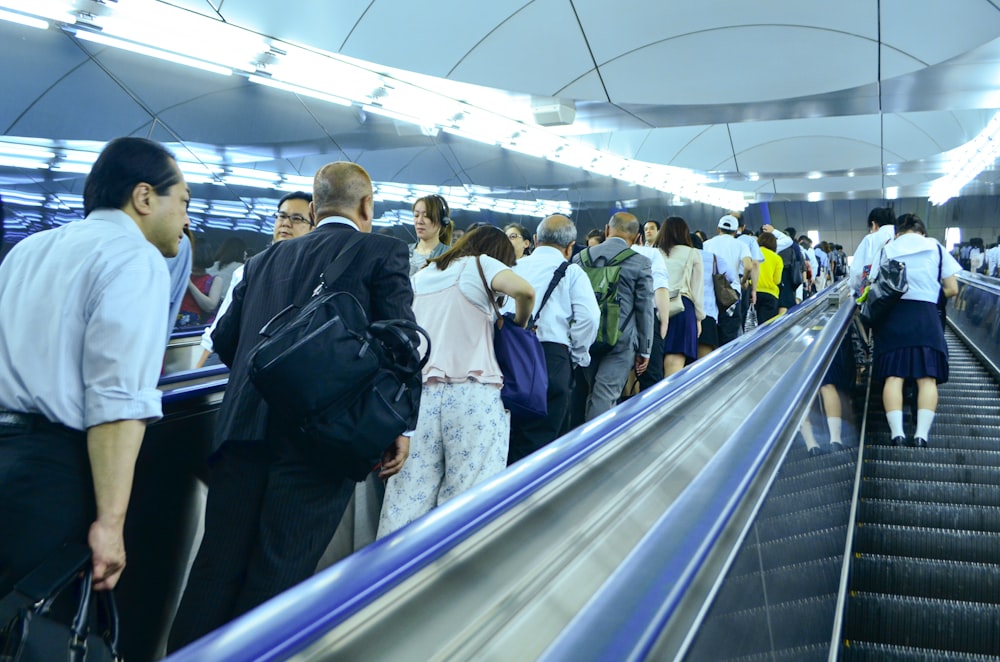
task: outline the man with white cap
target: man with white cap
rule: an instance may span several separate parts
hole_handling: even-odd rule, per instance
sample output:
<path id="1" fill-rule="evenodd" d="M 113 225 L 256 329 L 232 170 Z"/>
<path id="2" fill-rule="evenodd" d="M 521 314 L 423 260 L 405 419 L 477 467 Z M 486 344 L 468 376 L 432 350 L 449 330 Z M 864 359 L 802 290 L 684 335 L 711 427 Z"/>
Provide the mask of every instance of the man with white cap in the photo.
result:
<path id="1" fill-rule="evenodd" d="M 734 265 L 738 274 L 742 268 L 742 279 L 750 283 L 750 300 L 755 303 L 756 299 L 755 283 L 753 275 L 756 264 L 752 258 L 748 246 L 736 239 L 736 235 L 740 226 L 740 221 L 732 215 L 726 215 L 719 219 L 717 236 L 705 241 L 702 249 L 723 259 L 728 264 Z M 742 328 L 743 310 L 739 301 L 726 311 L 719 311 L 718 329 L 720 346 L 739 337 Z M 730 284 L 736 291 L 740 293 L 740 282 Z"/>

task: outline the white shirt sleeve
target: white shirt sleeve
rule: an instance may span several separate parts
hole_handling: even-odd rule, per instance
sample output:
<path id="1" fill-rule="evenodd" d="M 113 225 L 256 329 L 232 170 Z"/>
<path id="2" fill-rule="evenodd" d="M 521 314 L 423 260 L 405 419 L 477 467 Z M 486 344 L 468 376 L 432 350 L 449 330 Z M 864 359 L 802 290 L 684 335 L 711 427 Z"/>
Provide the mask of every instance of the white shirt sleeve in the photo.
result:
<path id="1" fill-rule="evenodd" d="M 586 367 L 590 365 L 589 349 L 596 339 L 600 318 L 600 312 L 592 286 L 582 268 L 575 264 L 571 264 L 567 271 L 566 278 L 569 282 L 572 313 L 570 325 L 570 333 L 571 345 L 570 350 L 572 363 L 581 367 Z"/>

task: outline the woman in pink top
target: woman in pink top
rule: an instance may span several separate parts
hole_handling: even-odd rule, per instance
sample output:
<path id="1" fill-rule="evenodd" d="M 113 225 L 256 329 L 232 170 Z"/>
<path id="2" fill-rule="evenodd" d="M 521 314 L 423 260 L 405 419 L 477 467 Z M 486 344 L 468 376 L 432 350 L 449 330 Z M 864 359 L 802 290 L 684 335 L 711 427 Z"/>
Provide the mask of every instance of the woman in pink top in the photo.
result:
<path id="1" fill-rule="evenodd" d="M 490 298 L 502 294 L 514 298 L 516 306 L 515 322 L 527 325 L 534 303 L 533 287 L 509 268 L 515 261 L 515 252 L 505 233 L 495 227 L 483 226 L 467 233 L 449 250 L 412 276 L 415 320 L 429 333 L 432 350 L 423 371 L 423 386 L 417 426 L 411 440 L 409 456 L 401 472 L 389 479 L 377 534 L 379 538 L 411 522 L 447 500 L 506 468 L 510 422 L 499 395 L 503 380 L 493 349 L 494 313 Z M 488 292 L 483 279 L 491 286 Z"/>

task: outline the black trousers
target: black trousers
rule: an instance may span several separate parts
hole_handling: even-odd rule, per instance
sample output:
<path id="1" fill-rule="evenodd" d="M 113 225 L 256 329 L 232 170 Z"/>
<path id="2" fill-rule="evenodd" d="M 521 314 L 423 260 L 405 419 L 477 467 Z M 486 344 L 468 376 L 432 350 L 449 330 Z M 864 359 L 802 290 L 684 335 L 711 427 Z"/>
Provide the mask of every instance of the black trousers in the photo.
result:
<path id="1" fill-rule="evenodd" d="M 168 650 L 177 650 L 311 576 L 336 529 L 354 489 L 353 481 L 326 473 L 312 464 L 284 438 L 269 442 L 226 442 L 212 459 L 205 523 L 205 532 L 169 637 Z"/>
<path id="2" fill-rule="evenodd" d="M 742 301 L 736 302 L 736 309 L 732 317 L 725 312 L 720 310 L 718 320 L 719 347 L 738 338 L 741 333 L 743 324 L 743 318 L 745 311 Z"/>
<path id="3" fill-rule="evenodd" d="M 508 466 L 541 448 L 560 436 L 570 403 L 572 368 L 568 347 L 557 343 L 542 342 L 548 379 L 547 402 L 547 416 L 541 419 L 526 421 L 511 420 L 511 438 L 508 459 Z"/>
<path id="4" fill-rule="evenodd" d="M 95 496 L 85 433 L 48 424 L 19 428 L 0 425 L 0 597 L 10 592 L 16 582 L 55 552 L 63 543 L 71 541 L 87 542 L 89 528 L 96 518 Z"/>

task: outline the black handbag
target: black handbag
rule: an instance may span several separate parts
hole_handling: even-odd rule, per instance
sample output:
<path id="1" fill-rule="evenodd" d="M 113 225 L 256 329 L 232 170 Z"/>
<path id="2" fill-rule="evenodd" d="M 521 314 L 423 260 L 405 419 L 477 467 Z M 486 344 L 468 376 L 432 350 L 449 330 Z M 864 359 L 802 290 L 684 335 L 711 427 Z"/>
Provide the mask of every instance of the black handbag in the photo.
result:
<path id="1" fill-rule="evenodd" d="M 870 281 L 867 294 L 861 304 L 860 317 L 865 324 L 870 327 L 877 327 L 881 325 L 899 300 L 908 290 L 908 284 L 905 263 L 895 260 L 889 259 L 883 249 L 882 256 L 875 277 Z"/>
<path id="2" fill-rule="evenodd" d="M 713 285 L 717 306 L 720 312 L 726 311 L 740 299 L 740 294 L 732 288 L 726 276 L 718 271 L 717 258 L 713 254 L 713 268 L 712 277 Z"/>
<path id="3" fill-rule="evenodd" d="M 0 601 L 0 613 L 15 613 L 0 633 L 0 662 L 112 662 L 121 660 L 118 650 L 118 617 L 112 591 L 92 592 L 91 549 L 80 543 L 69 543 L 16 584 L 14 591 Z M 52 616 L 52 606 L 70 587 L 75 587 L 77 601 L 70 623 L 61 622 Z M 92 627 L 92 611 L 96 611 L 98 627 Z M 96 606 L 91 601 L 92 596 L 96 598 Z"/>
<path id="4" fill-rule="evenodd" d="M 494 334 L 494 353 L 503 376 L 504 382 L 501 392 L 501 398 L 506 408 L 510 411 L 512 419 L 528 420 L 542 418 L 547 415 L 547 397 L 548 381 L 547 368 L 543 349 L 534 331 L 534 323 L 537 319 L 537 315 L 532 318 L 528 328 L 524 328 L 515 323 L 512 315 L 501 315 L 478 258 L 476 262 L 484 287 L 497 315 Z M 556 273 L 539 308 L 540 312 L 561 275 Z"/>
<path id="5" fill-rule="evenodd" d="M 401 432 L 415 428 L 421 389 L 421 372 L 430 349 L 430 339 L 423 329 L 410 320 L 383 320 L 370 324 L 364 310 L 353 294 L 333 290 L 334 283 L 351 265 L 363 235 L 356 232 L 326 270 L 311 299 L 302 307 L 293 305 L 280 312 L 259 331 L 263 339 L 252 351 L 249 358 L 249 378 L 272 410 L 272 414 L 288 421 L 295 430 L 292 440 L 313 462 L 356 481 L 363 482 Z M 421 357 L 419 337 L 426 339 L 426 351 Z"/>

